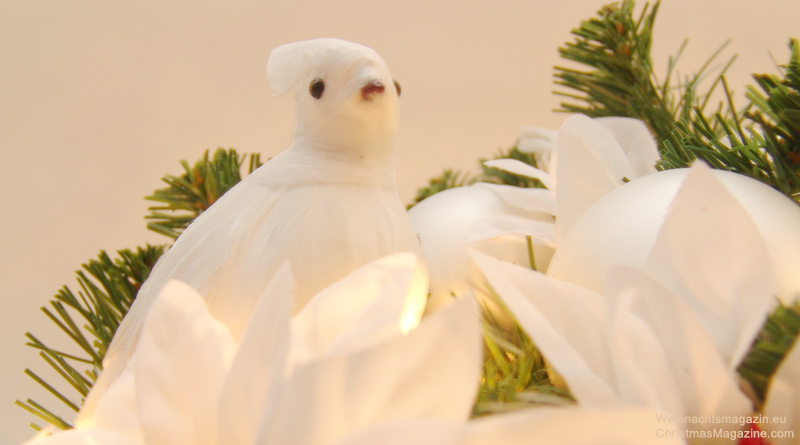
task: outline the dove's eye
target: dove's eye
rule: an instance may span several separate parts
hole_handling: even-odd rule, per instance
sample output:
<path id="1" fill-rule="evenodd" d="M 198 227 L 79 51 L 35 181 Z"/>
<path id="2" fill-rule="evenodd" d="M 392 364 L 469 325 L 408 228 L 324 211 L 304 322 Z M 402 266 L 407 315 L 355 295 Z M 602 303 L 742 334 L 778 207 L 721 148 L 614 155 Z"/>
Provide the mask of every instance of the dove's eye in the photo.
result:
<path id="1" fill-rule="evenodd" d="M 395 80 L 393 80 L 394 85 L 398 96 L 399 97 L 401 93 L 401 87 L 399 83 Z"/>
<path id="2" fill-rule="evenodd" d="M 315 78 L 310 84 L 309 89 L 309 94 L 316 99 L 320 99 L 325 89 L 325 85 L 323 80 L 319 78 Z"/>

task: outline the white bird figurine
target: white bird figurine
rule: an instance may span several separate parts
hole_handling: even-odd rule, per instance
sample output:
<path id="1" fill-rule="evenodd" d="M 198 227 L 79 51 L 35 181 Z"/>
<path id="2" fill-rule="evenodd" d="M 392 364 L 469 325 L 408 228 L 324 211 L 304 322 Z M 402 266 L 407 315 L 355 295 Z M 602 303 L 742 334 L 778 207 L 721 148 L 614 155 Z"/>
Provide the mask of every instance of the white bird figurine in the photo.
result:
<path id="1" fill-rule="evenodd" d="M 397 193 L 394 166 L 394 144 L 398 123 L 398 100 L 400 89 L 380 56 L 370 48 L 337 39 L 318 39 L 288 44 L 274 49 L 266 66 L 270 84 L 278 94 L 296 90 L 297 118 L 293 144 L 235 186 L 200 216 L 183 233 L 158 262 L 117 331 L 104 361 L 104 369 L 78 418 L 90 415 L 105 389 L 122 373 L 135 349 L 142 323 L 162 287 L 173 278 L 188 284 L 206 298 L 212 315 L 227 326 L 238 341 L 257 300 L 274 272 L 288 259 L 297 283 L 292 313 L 297 313 L 314 294 L 368 262 L 396 252 L 407 251 L 421 255 L 418 239 Z"/>

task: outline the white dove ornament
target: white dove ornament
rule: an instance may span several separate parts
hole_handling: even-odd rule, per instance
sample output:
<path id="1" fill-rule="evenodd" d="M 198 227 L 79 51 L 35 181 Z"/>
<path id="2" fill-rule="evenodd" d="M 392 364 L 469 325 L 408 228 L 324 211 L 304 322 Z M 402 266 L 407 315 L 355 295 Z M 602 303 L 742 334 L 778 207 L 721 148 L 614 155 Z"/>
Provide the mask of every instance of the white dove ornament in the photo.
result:
<path id="1" fill-rule="evenodd" d="M 314 294 L 370 261 L 404 250 L 420 255 L 420 244 L 397 193 L 394 169 L 394 142 L 398 124 L 398 88 L 382 58 L 371 48 L 335 39 L 319 39 L 287 44 L 272 51 L 267 68 L 270 83 L 278 94 L 296 90 L 297 120 L 293 144 L 235 186 L 192 223 L 156 265 L 119 328 L 104 361 L 104 369 L 80 416 L 89 417 L 104 389 L 122 373 L 136 347 L 141 326 L 158 292 L 172 278 L 186 283 L 206 298 L 212 315 L 227 326 L 238 341 L 251 312 L 275 270 L 287 259 L 297 282 L 292 313 L 297 313 Z"/>

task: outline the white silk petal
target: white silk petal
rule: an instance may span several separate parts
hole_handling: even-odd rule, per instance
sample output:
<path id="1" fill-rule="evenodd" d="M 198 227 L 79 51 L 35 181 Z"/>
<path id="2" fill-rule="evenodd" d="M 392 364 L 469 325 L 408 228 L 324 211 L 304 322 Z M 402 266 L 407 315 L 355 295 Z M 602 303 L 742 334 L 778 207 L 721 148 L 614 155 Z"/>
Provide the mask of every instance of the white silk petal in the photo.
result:
<path id="1" fill-rule="evenodd" d="M 550 174 L 542 170 L 515 159 L 497 159 L 484 162 L 485 166 L 499 169 L 509 173 L 534 179 L 538 179 L 546 187 L 550 188 Z"/>
<path id="2" fill-rule="evenodd" d="M 768 311 L 774 304 L 773 270 L 763 240 L 746 211 L 704 164 L 699 162 L 694 164 L 674 200 L 645 266 L 645 270 L 681 297 L 706 330 L 727 362 L 730 369 L 735 369 L 750 347 L 753 339 L 762 326 Z"/>
<path id="3" fill-rule="evenodd" d="M 711 339 L 683 301 L 655 280 L 638 270 L 623 265 L 610 269 L 608 276 L 608 294 L 619 312 L 626 311 L 630 319 L 635 319 L 649 328 L 649 334 L 654 336 L 656 344 L 644 345 L 624 356 L 621 347 L 614 348 L 615 362 L 620 368 L 633 361 L 640 375 L 646 375 L 653 397 L 648 406 L 678 415 L 699 416 L 720 415 L 739 416 L 748 414 L 751 408 L 749 401 L 739 388 L 739 376 L 734 370 L 730 370 Z M 625 342 L 641 345 L 644 335 L 624 335 L 624 330 L 618 330 L 617 345 Z M 702 428 L 715 426 L 695 424 L 686 427 Z M 625 380 L 633 373 L 629 372 L 620 379 Z"/>
<path id="4" fill-rule="evenodd" d="M 570 445 L 603 444 L 626 445 L 637 445 L 651 443 L 675 445 L 685 443 L 679 439 L 676 425 L 668 421 L 669 416 L 658 411 L 641 408 L 619 408 L 607 407 L 596 409 L 590 409 L 575 407 L 563 408 L 538 408 L 480 418 L 469 423 L 462 445 L 500 444 L 505 445 L 551 444 Z"/>
<path id="5" fill-rule="evenodd" d="M 109 431 L 89 429 L 90 430 L 75 429 L 71 430 L 59 432 L 50 436 L 32 439 L 23 445 L 107 445 L 111 444 L 118 445 L 141 445 L 142 442 L 134 440 L 124 435 Z"/>
<path id="6" fill-rule="evenodd" d="M 217 438 L 216 415 L 217 402 L 227 369 L 235 351 L 235 343 L 229 331 L 220 323 L 212 318 L 202 297 L 186 285 L 177 281 L 170 281 L 158 296 L 143 327 L 134 365 L 136 382 L 137 410 L 144 436 L 148 444 L 206 443 Z"/>
<path id="7" fill-rule="evenodd" d="M 76 429 L 96 429 L 110 431 L 124 435 L 134 440 L 143 442 L 141 427 L 137 416 L 136 387 L 133 366 L 130 366 L 99 399 L 97 410 L 91 418 L 83 418 L 76 422 Z M 131 360 L 135 361 L 135 354 Z"/>
<path id="8" fill-rule="evenodd" d="M 514 234 L 530 236 L 534 243 L 549 246 L 553 246 L 554 242 L 554 224 L 550 222 L 539 221 L 527 218 L 510 215 L 500 214 L 502 215 L 491 216 L 480 220 L 474 223 L 470 228 L 465 241 L 468 243 L 501 237 L 504 235 Z"/>
<path id="9" fill-rule="evenodd" d="M 542 212 L 549 215 L 555 215 L 555 203 L 552 191 L 546 189 L 536 188 L 525 188 L 506 185 L 486 183 L 476 183 L 471 187 L 485 188 L 494 192 L 502 201 L 511 206 L 516 207 L 529 212 Z"/>
<path id="10" fill-rule="evenodd" d="M 372 346 L 392 336 L 399 335 L 417 325 L 424 309 L 427 296 L 427 273 L 424 265 L 414 254 L 400 253 L 386 257 L 363 266 L 344 279 L 327 288 L 312 298 L 306 306 L 292 321 L 292 367 L 332 354 L 346 354 Z"/>
<path id="11" fill-rule="evenodd" d="M 465 424 L 427 420 L 408 420 L 383 424 L 356 432 L 337 442 L 336 445 L 407 445 L 411 444 L 418 445 L 458 445 L 463 442 L 459 439 L 465 434 Z"/>
<path id="12" fill-rule="evenodd" d="M 604 126 L 612 133 L 624 152 L 635 174 L 641 176 L 656 172 L 655 165 L 661 158 L 656 142 L 645 123 L 638 119 L 623 117 L 599 117 L 594 120 Z"/>
<path id="13" fill-rule="evenodd" d="M 638 295 L 633 289 L 627 289 L 618 295 L 613 301 L 610 313 L 610 335 L 611 359 L 614 365 L 619 396 L 627 405 L 644 406 L 680 415 L 684 413 L 682 401 L 675 378 L 671 373 L 670 360 L 660 341 L 657 333 L 643 320 L 633 313 L 631 306 L 635 305 Z"/>
<path id="14" fill-rule="evenodd" d="M 658 411 L 641 408 L 614 408 L 588 409 L 576 407 L 559 408 L 534 408 L 479 418 L 462 425 L 441 422 L 421 421 L 407 421 L 383 425 L 360 432 L 341 441 L 336 445 L 369 445 L 376 444 L 399 445 L 411 444 L 420 445 L 484 445 L 488 444 L 511 445 L 550 444 L 573 445 L 596 444 L 639 445 L 643 443 L 684 444 L 679 438 L 677 425 L 671 422 L 674 417 Z"/>
<path id="15" fill-rule="evenodd" d="M 520 129 L 520 136 L 516 145 L 517 149 L 523 152 L 529 153 L 533 153 L 541 155 L 549 155 L 554 147 L 558 132 L 552 129 L 532 126 L 527 126 Z"/>
<path id="16" fill-rule="evenodd" d="M 371 348 L 345 356 L 332 356 L 296 369 L 287 383 L 285 395 L 276 416 L 265 420 L 258 443 L 279 443 L 308 444 L 335 442 L 357 431 L 386 422 L 408 419 L 425 419 L 455 422 L 464 421 L 469 417 L 477 390 L 482 360 L 481 330 L 477 309 L 471 299 L 462 299 L 428 317 L 415 329 L 404 336 L 399 335 Z"/>
<path id="17" fill-rule="evenodd" d="M 555 154 L 557 159 L 554 175 L 557 214 L 556 231 L 557 244 L 564 234 L 585 210 L 607 193 L 624 183 L 624 178 L 632 179 L 636 176 L 621 147 L 610 131 L 598 123 L 583 115 L 574 115 L 565 120 L 559 132 Z"/>
<path id="18" fill-rule="evenodd" d="M 779 366 L 772 378 L 767 395 L 763 411 L 764 415 L 772 420 L 778 420 L 778 422 L 765 423 L 761 425 L 764 430 L 788 436 L 787 432 L 794 432 L 792 437 L 781 438 L 777 435 L 771 440 L 773 445 L 783 445 L 796 444 L 797 438 L 800 438 L 800 341 L 796 341 Z"/>
<path id="19" fill-rule="evenodd" d="M 266 412 L 280 397 L 286 358 L 289 349 L 290 319 L 292 300 L 293 277 L 288 262 L 277 271 L 254 310 L 222 388 L 218 408 L 219 425 L 218 430 L 219 443 L 254 444 L 260 423 Z"/>
<path id="20" fill-rule="evenodd" d="M 549 362 L 565 380 L 576 399 L 584 406 L 606 406 L 618 404 L 619 400 L 613 385 L 614 373 L 607 342 L 608 330 L 605 315 L 605 301 L 601 295 L 567 283 L 557 281 L 529 269 L 502 262 L 472 250 L 471 255 L 485 276 L 490 286 L 501 298 Z"/>

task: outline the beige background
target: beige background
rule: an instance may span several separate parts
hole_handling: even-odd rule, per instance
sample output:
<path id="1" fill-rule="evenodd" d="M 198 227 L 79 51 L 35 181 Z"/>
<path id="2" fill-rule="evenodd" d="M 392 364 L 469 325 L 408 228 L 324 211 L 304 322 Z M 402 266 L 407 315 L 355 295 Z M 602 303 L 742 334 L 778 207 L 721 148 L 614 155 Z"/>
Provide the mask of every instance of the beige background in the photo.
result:
<path id="1" fill-rule="evenodd" d="M 58 406 L 22 373 L 29 366 L 47 376 L 46 365 L 26 346 L 23 332 L 32 331 L 44 339 L 59 338 L 39 310 L 64 283 L 74 287 L 73 270 L 102 249 L 113 250 L 166 240 L 146 230 L 143 218 L 148 204 L 141 198 L 161 186 L 159 178 L 168 172 L 179 173 L 179 159 L 196 160 L 206 148 L 229 147 L 270 156 L 285 148 L 291 140 L 293 113 L 289 97 L 272 97 L 263 68 L 271 49 L 283 43 L 321 36 L 339 37 L 371 46 L 381 53 L 403 87 L 400 135 L 397 158 L 400 193 L 406 202 L 427 179 L 447 167 L 474 168 L 476 159 L 513 144 L 523 124 L 557 128 L 564 116 L 550 111 L 559 104 L 552 92 L 552 65 L 560 63 L 556 48 L 570 38 L 569 30 L 607 1 L 449 1 L 411 0 L 396 2 L 370 0 L 237 2 L 183 1 L 83 1 L 5 0 L 0 5 L 0 185 L 3 209 L 0 236 L 0 357 L 0 436 L 11 444 L 27 437 L 32 417 L 12 405 L 14 400 L 31 396 L 49 406 Z M 654 52 L 660 72 L 685 37 L 691 40 L 681 65 L 683 73 L 692 71 L 727 38 L 735 39 L 727 54 L 740 53 L 728 81 L 740 94 L 750 72 L 775 70 L 768 53 L 784 63 L 788 37 L 799 34 L 800 3 L 793 0 L 730 1 L 722 0 L 664 0 L 656 28 Z"/>

